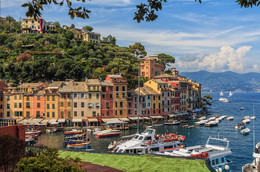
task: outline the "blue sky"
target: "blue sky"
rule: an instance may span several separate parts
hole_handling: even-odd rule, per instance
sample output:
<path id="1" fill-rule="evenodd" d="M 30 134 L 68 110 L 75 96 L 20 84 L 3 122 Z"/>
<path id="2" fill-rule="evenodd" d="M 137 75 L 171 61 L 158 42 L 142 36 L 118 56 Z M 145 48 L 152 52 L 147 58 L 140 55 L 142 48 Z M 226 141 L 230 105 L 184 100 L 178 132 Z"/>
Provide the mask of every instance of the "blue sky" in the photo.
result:
<path id="1" fill-rule="evenodd" d="M 42 16 L 46 21 L 57 21 L 64 25 L 70 25 L 73 23 L 79 28 L 88 25 L 93 27 L 95 32 L 97 32 L 104 36 L 111 34 L 117 38 L 117 43 L 121 46 L 128 46 L 137 42 L 141 42 L 146 48 L 148 55 L 162 53 L 170 54 L 176 58 L 175 66 L 181 71 L 191 71 L 206 70 L 215 72 L 232 71 L 241 73 L 250 72 L 260 72 L 260 60 L 259 56 L 260 52 L 260 24 L 259 20 L 260 16 L 260 7 L 255 7 L 247 9 L 242 8 L 233 0 L 203 0 L 202 5 L 192 0 L 168 0 L 168 2 L 163 4 L 163 10 L 158 12 L 159 17 L 156 21 L 148 23 L 146 22 L 138 23 L 132 20 L 136 9 L 135 5 L 143 1 L 131 0 L 93 0 L 80 3 L 74 0 L 74 6 L 85 6 L 91 10 L 90 19 L 79 19 L 75 18 L 71 20 L 66 6 L 61 7 L 57 5 L 46 6 Z M 10 15 L 19 21 L 19 17 L 25 18 L 26 9 L 20 6 L 28 0 L 1 0 L 1 16 L 5 16 Z"/>

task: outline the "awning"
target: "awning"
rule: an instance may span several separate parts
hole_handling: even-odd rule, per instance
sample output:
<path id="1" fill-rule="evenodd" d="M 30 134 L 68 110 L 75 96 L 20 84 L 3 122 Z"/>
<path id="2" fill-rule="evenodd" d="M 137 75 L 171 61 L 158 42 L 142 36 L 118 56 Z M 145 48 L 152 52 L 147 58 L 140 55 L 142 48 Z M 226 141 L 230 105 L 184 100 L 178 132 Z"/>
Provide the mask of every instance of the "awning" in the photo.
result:
<path id="1" fill-rule="evenodd" d="M 123 121 L 117 120 L 115 121 L 109 121 L 105 123 L 110 124 L 117 124 L 128 123 Z"/>
<path id="2" fill-rule="evenodd" d="M 177 117 L 179 115 L 175 114 L 166 114 L 170 117 Z"/>
<path id="3" fill-rule="evenodd" d="M 40 124 L 46 125 L 47 125 L 47 124 L 49 121 L 49 119 L 45 119 L 39 123 L 42 123 Z"/>
<path id="4" fill-rule="evenodd" d="M 143 119 L 151 120 L 150 119 L 149 117 L 143 117 Z"/>
<path id="5" fill-rule="evenodd" d="M 72 122 L 82 122 L 82 119 L 72 119 Z"/>
<path id="6" fill-rule="evenodd" d="M 58 123 L 65 123 L 65 119 L 58 119 Z"/>
<path id="7" fill-rule="evenodd" d="M 57 119 L 51 119 L 47 122 L 51 124 L 52 123 L 57 122 Z"/>
<path id="8" fill-rule="evenodd" d="M 44 119 L 40 118 L 35 118 L 29 121 L 30 125 L 31 124 L 37 125 Z"/>
<path id="9" fill-rule="evenodd" d="M 127 122 L 130 121 L 128 118 L 119 118 L 119 120 Z"/>
<path id="10" fill-rule="evenodd" d="M 97 118 L 88 118 L 88 120 L 87 118 L 88 122 L 98 122 Z"/>
<path id="11" fill-rule="evenodd" d="M 138 117 L 127 117 L 131 120 L 138 120 Z M 139 119 L 144 119 L 141 117 L 139 117 Z"/>
<path id="12" fill-rule="evenodd" d="M 111 121 L 115 121 L 119 119 L 117 118 L 102 118 L 102 121 L 106 123 L 107 122 Z"/>
<path id="13" fill-rule="evenodd" d="M 156 119 L 165 118 L 162 116 L 150 116 L 151 118 Z"/>

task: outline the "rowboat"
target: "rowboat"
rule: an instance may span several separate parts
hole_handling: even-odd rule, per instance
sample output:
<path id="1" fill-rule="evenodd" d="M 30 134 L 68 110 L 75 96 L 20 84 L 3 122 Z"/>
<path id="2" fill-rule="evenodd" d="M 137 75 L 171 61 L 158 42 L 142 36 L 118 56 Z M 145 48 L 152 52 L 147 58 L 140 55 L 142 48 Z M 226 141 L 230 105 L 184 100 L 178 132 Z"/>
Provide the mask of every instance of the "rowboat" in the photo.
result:
<path id="1" fill-rule="evenodd" d="M 71 144 L 67 144 L 67 148 L 76 148 L 80 149 L 91 148 L 91 146 L 90 142 L 86 143 L 86 142 L 82 143 L 77 143 Z"/>
<path id="2" fill-rule="evenodd" d="M 231 116 L 226 119 L 229 121 L 235 119 L 233 118 L 235 117 Z"/>
<path id="3" fill-rule="evenodd" d="M 69 135 L 78 134 L 82 133 L 82 130 L 77 130 L 73 129 L 72 131 L 68 131 L 64 132 L 65 135 Z"/>
<path id="4" fill-rule="evenodd" d="M 173 122 L 169 123 L 164 123 L 164 125 L 179 125 L 181 123 L 179 121 L 175 120 Z"/>

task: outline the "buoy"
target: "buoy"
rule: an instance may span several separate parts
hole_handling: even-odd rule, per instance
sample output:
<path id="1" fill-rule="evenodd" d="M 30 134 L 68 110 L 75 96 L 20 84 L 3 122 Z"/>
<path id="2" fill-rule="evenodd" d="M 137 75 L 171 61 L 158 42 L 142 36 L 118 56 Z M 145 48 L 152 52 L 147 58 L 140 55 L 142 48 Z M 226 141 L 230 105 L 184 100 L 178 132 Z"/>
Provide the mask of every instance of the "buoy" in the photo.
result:
<path id="1" fill-rule="evenodd" d="M 222 168 L 218 168 L 220 169 L 217 171 L 222 172 Z"/>
<path id="2" fill-rule="evenodd" d="M 229 165 L 225 165 L 225 170 L 229 170 L 230 169 Z"/>

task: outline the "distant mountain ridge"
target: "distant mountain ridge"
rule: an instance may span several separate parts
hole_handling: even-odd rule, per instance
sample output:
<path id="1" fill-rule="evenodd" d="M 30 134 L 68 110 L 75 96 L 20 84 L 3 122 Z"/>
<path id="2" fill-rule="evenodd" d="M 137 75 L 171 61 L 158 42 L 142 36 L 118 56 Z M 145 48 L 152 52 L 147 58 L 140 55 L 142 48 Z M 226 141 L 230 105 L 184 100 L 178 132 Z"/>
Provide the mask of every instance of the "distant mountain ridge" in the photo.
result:
<path id="1" fill-rule="evenodd" d="M 196 72 L 181 72 L 180 75 L 184 76 L 187 78 L 202 84 L 202 92 L 220 92 L 222 89 L 225 93 L 225 91 L 240 92 L 260 92 L 260 73 L 244 73 L 242 74 L 230 71 L 215 73 L 217 72 L 210 72 L 203 70 L 200 71 Z"/>

